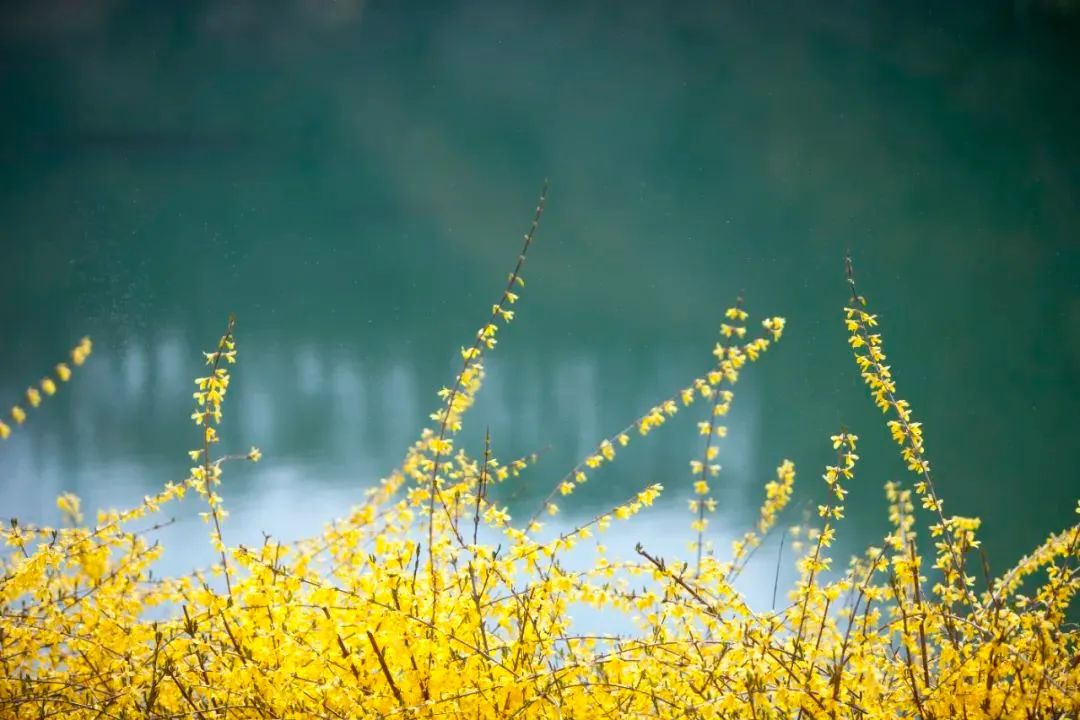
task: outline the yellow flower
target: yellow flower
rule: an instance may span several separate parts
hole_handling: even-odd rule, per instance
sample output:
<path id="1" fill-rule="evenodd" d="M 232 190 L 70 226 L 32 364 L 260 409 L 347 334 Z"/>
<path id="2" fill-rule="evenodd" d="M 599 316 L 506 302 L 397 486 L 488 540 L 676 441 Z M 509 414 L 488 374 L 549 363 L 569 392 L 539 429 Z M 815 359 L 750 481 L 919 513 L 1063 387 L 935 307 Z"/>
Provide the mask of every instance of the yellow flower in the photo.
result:
<path id="1" fill-rule="evenodd" d="M 657 499 L 663 490 L 663 486 L 657 483 L 650 486 L 638 494 L 638 501 L 644 505 L 649 506 Z"/>
<path id="2" fill-rule="evenodd" d="M 26 418 L 26 414 L 24 410 L 16 404 L 11 410 L 11 416 L 15 423 L 20 425 L 24 423 Z"/>
<path id="3" fill-rule="evenodd" d="M 71 493 L 64 493 L 57 498 L 56 503 L 57 507 L 72 524 L 77 524 L 82 522 L 83 517 L 80 510 L 81 504 L 80 498 Z"/>
<path id="4" fill-rule="evenodd" d="M 41 379 L 40 385 L 45 394 L 50 396 L 55 394 L 57 388 L 54 381 L 50 378 L 45 378 Z"/>
<path id="5" fill-rule="evenodd" d="M 361 504 L 300 542 L 230 546 L 221 531 L 227 512 L 218 493 L 225 464 L 202 449 L 190 452 L 195 466 L 184 483 L 168 484 L 128 510 L 100 511 L 94 528 L 4 525 L 0 602 L 19 610 L 0 614 L 11 705 L 89 717 L 110 701 L 118 714 L 170 717 L 232 707 L 267 716 L 342 716 L 358 706 L 369 716 L 443 714 L 448 718 L 640 716 L 694 714 L 702 718 L 823 717 L 1059 716 L 1077 694 L 1075 627 L 1068 622 L 1078 587 L 1073 565 L 1080 524 L 1055 533 L 981 593 L 956 559 L 978 546 L 976 518 L 942 516 L 919 425 L 875 354 L 882 340 L 866 332 L 875 317 L 854 306 L 844 314 L 871 347 L 856 359 L 875 403 L 903 429 L 900 448 L 904 461 L 925 469 L 913 490 L 887 484 L 889 534 L 842 569 L 832 565 L 845 488 L 858 460 L 855 436 L 844 431 L 832 438 L 838 459 L 823 471 L 829 494 L 818 521 L 788 530 L 778 543 L 795 551 L 798 576 L 771 613 L 752 608 L 735 581 L 791 499 L 796 470 L 788 460 L 775 470 L 753 528 L 735 535 L 726 558 L 704 536 L 717 502 L 707 494 L 716 454 L 712 436 L 692 466 L 693 560 L 656 554 L 657 531 L 643 522 L 636 556 L 611 560 L 602 546 L 568 560 L 576 545 L 654 503 L 663 488 L 652 484 L 631 500 L 540 543 L 535 518 L 518 528 L 485 491 L 484 478 L 504 478 L 527 469 L 536 456 L 500 464 L 487 441 L 480 460 L 452 441 L 484 378 L 479 359 L 467 359 L 433 416 L 437 427 L 422 430 L 397 470 L 364 493 Z M 150 517 L 190 490 L 202 496 L 210 544 L 220 557 L 207 572 L 160 578 L 150 572 L 162 549 L 137 531 L 159 524 Z M 198 383 L 203 439 L 216 438 L 234 350 L 231 325 L 208 359 L 215 370 Z M 684 387 L 726 409 L 741 365 L 767 349 L 765 337 L 723 353 L 714 386 L 703 375 Z M 581 607 L 628 629 L 624 637 L 600 637 L 572 615 Z M 670 416 L 664 400 L 628 427 L 657 430 Z M 589 454 L 602 467 L 630 440 L 615 434 Z M 917 496 L 932 513 L 928 542 L 915 545 Z M 80 514 L 78 498 L 63 494 L 56 504 L 68 517 Z M 555 489 L 585 480 L 583 460 Z M 739 328 L 746 315 L 739 303 L 724 314 Z M 536 515 L 558 510 L 548 497 Z M 482 329 L 480 349 L 493 336 Z"/>

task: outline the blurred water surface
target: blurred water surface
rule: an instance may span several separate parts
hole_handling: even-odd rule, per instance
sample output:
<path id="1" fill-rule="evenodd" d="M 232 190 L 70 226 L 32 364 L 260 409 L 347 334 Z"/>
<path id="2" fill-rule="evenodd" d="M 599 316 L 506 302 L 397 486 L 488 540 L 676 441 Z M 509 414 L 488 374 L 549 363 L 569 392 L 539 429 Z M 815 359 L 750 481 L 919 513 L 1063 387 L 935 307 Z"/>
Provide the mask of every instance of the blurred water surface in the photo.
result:
<path id="1" fill-rule="evenodd" d="M 753 521 L 763 484 L 785 456 L 800 468 L 792 523 L 821 495 L 820 468 L 833 457 L 827 438 L 844 425 L 864 439 L 841 538 L 851 550 L 880 539 L 885 517 L 881 485 L 906 475 L 849 357 L 842 320 L 844 251 L 854 252 L 862 288 L 879 312 L 896 378 L 922 421 L 947 510 L 981 517 L 993 567 L 1000 569 L 1070 518 L 1080 484 L 1075 465 L 1080 358 L 1080 83 L 1076 18 L 1041 14 L 1037 4 L 942 8 L 934 3 L 756 4 L 283 2 L 160 4 L 54 1 L 5 5 L 0 16 L 0 402 L 12 403 L 84 333 L 96 340 L 91 362 L 0 448 L 0 515 L 55 522 L 55 494 L 74 490 L 89 508 L 128 505 L 166 481 L 183 479 L 197 431 L 190 425 L 191 378 L 235 311 L 240 354 L 226 408 L 224 449 L 264 448 L 264 462 L 226 469 L 227 542 L 257 542 L 264 531 L 291 538 L 316 530 L 396 465 L 453 375 L 458 350 L 483 320 L 513 262 L 543 177 L 552 181 L 550 204 L 528 263 L 518 319 L 502 336 L 464 442 L 476 453 L 487 427 L 503 460 L 541 449 L 538 466 L 502 489 L 517 517 L 526 517 L 571 465 L 607 436 L 706 369 L 722 311 L 742 292 L 752 313 L 787 316 L 788 334 L 739 384 L 725 442 L 713 539 L 722 545 Z M 694 414 L 629 447 L 564 507 L 555 528 L 587 518 L 654 481 L 666 485 L 665 501 L 615 536 L 628 548 L 638 539 L 676 550 L 690 537 L 688 460 L 701 452 Z M 166 538 L 189 540 L 164 562 L 175 570 L 210 559 L 195 507 L 184 503 Z"/>

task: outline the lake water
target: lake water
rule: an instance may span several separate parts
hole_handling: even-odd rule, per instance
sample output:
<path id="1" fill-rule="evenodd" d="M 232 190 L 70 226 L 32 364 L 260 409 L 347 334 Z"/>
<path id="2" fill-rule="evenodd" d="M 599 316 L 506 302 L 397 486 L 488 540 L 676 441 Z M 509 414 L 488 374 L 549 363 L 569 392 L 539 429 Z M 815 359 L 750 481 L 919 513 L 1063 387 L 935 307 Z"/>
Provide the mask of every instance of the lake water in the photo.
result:
<path id="1" fill-rule="evenodd" d="M 722 545 L 754 521 L 763 485 L 785 457 L 799 467 L 795 501 L 783 523 L 796 523 L 822 495 L 821 468 L 834 458 L 828 439 L 844 425 L 861 437 L 861 460 L 839 539 L 849 551 L 879 540 L 885 529 L 884 482 L 909 479 L 850 357 L 841 313 L 847 297 L 842 258 L 850 247 L 863 291 L 878 312 L 899 388 L 922 422 L 947 511 L 980 517 L 993 568 L 1002 570 L 1052 531 L 1074 521 L 1080 357 L 1080 43 L 1075 20 L 1004 2 L 963 13 L 927 3 L 819 8 L 796 3 L 696 5 L 479 3 L 286 2 L 272 14 L 251 1 L 170 8 L 132 3 L 30 4 L 0 9 L 0 403 L 11 404 L 85 333 L 96 341 L 90 362 L 0 447 L 0 515 L 55 523 L 55 494 L 76 491 L 88 508 L 130 505 L 165 481 L 183 479 L 198 432 L 190 423 L 192 378 L 234 311 L 240 355 L 225 410 L 224 450 L 264 449 L 263 462 L 226 468 L 227 542 L 256 542 L 263 530 L 289 538 L 316 531 L 394 467 L 424 422 L 511 269 L 543 179 L 552 181 L 548 207 L 530 255 L 518 315 L 489 361 L 489 378 L 463 441 L 476 452 L 486 427 L 504 461 L 539 449 L 541 462 L 502 490 L 516 516 L 526 518 L 567 469 L 608 436 L 708 367 L 723 309 L 741 292 L 753 317 L 784 315 L 787 334 L 739 383 L 725 441 L 712 539 Z M 558 523 L 577 523 L 655 481 L 668 488 L 659 506 L 618 531 L 609 545 L 655 544 L 674 554 L 691 538 L 689 460 L 701 454 L 693 413 L 632 444 L 564 507 Z M 210 561 L 203 527 L 189 503 L 166 533 L 168 569 Z M 772 586 L 772 555 L 758 577 Z"/>

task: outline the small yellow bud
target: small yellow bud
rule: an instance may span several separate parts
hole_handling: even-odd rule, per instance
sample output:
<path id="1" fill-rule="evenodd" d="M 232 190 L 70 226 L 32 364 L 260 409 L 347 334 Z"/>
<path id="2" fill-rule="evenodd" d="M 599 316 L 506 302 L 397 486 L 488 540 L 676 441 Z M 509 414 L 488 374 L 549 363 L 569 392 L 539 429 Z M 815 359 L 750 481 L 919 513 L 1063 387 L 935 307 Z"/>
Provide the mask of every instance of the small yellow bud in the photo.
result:
<path id="1" fill-rule="evenodd" d="M 56 503 L 57 507 L 73 525 L 81 522 L 83 518 L 81 511 L 81 503 L 80 498 L 71 493 L 64 493 L 57 498 Z"/>

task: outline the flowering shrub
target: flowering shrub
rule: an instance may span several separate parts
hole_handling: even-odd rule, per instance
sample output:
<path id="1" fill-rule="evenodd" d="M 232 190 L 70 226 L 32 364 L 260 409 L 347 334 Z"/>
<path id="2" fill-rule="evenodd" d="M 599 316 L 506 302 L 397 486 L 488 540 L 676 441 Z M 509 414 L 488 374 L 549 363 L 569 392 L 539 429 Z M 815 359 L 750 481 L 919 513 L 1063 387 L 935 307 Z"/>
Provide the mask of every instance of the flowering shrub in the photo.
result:
<path id="1" fill-rule="evenodd" d="M 713 367 L 607 438 L 555 485 L 537 513 L 521 525 L 491 497 L 491 487 L 528 470 L 532 457 L 501 463 L 488 440 L 475 456 L 454 443 L 484 378 L 484 358 L 514 314 L 524 263 L 543 209 L 543 195 L 520 255 L 488 320 L 461 354 L 461 368 L 400 466 L 319 536 L 288 545 L 269 538 L 259 547 L 230 546 L 223 535 L 227 513 L 217 492 L 227 461 L 261 459 L 258 448 L 240 456 L 216 453 L 237 345 L 233 320 L 206 360 L 207 374 L 196 379 L 194 422 L 201 432 L 189 476 L 125 511 L 101 512 L 90 526 L 82 523 L 78 499 L 67 494 L 57 501 L 71 522 L 61 529 L 10 523 L 0 582 L 0 715 L 30 718 L 350 718 L 373 717 L 562 718 L 1044 718 L 1075 717 L 1080 690 L 1080 644 L 1065 615 L 1079 586 L 1080 524 L 1055 533 L 1007 573 L 978 587 L 970 569 L 979 521 L 945 514 L 919 425 L 890 372 L 877 322 L 847 266 L 851 297 L 843 313 L 856 363 L 912 475 L 912 484 L 887 484 L 889 532 L 841 571 L 834 568 L 830 550 L 844 516 L 844 495 L 856 476 L 858 437 L 844 429 L 830 439 L 836 458 L 821 476 L 830 493 L 810 527 L 802 528 L 797 579 L 782 610 L 753 609 L 732 584 L 793 496 L 795 467 L 785 461 L 766 490 L 758 521 L 723 560 L 705 541 L 725 415 L 741 372 L 782 338 L 784 319 L 768 317 L 754 328 L 740 301 L 726 311 Z M 602 545 L 590 568 L 570 571 L 566 551 L 652 505 L 664 488 L 646 486 L 627 501 L 552 539 L 540 539 L 541 520 L 623 447 L 663 425 L 672 415 L 702 406 L 704 451 L 689 463 L 694 562 L 661 557 L 640 544 L 633 562 L 609 560 Z M 149 573 L 162 548 L 148 541 L 145 527 L 163 507 L 189 493 L 199 495 L 219 561 L 209 572 L 159 579 Z M 581 634 L 570 627 L 571 606 L 587 606 L 627 618 L 638 630 L 626 635 Z M 916 513 L 928 512 L 932 552 L 916 532 Z M 80 364 L 91 348 L 85 340 L 72 360 Z M 56 383 L 44 379 L 40 390 L 51 395 Z M 35 407 L 41 396 L 32 388 L 26 399 Z"/>

